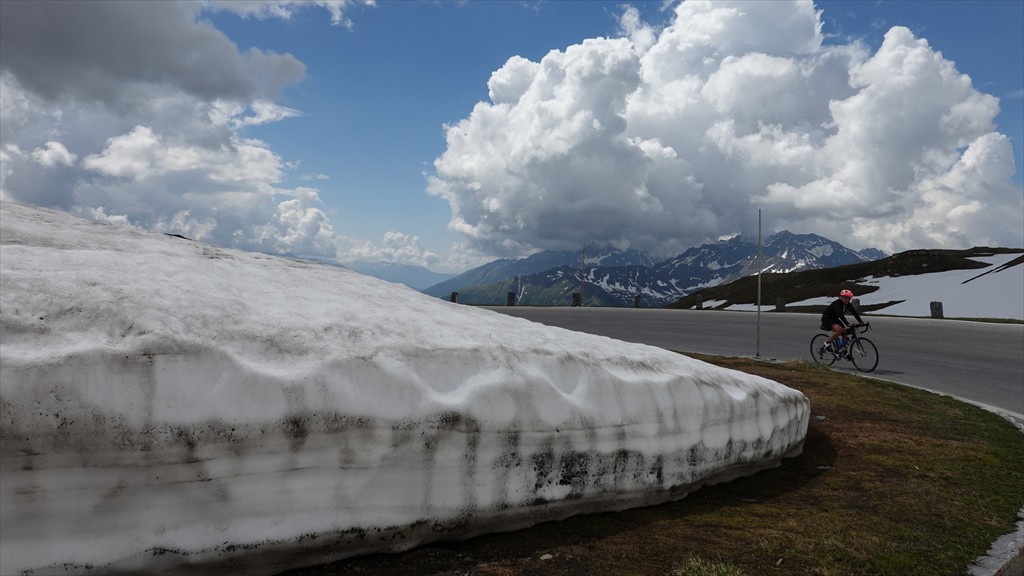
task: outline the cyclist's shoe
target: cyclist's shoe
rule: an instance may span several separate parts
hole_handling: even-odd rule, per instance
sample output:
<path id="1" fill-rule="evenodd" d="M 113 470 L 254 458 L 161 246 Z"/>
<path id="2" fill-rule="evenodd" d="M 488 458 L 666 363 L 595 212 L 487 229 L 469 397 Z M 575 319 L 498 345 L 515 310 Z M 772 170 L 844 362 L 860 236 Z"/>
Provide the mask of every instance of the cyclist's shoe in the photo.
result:
<path id="1" fill-rule="evenodd" d="M 834 352 L 834 348 L 832 343 L 826 343 L 823 348 L 823 351 L 830 352 Z"/>

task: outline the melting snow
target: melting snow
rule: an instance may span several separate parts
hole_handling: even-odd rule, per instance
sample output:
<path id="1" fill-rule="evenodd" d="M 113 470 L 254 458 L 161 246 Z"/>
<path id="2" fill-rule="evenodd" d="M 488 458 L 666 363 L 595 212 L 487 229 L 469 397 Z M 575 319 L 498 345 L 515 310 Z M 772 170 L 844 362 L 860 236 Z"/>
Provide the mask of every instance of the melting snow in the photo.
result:
<path id="1" fill-rule="evenodd" d="M 862 283 L 878 286 L 878 290 L 858 296 L 862 306 L 898 301 L 903 302 L 881 309 L 877 313 L 914 317 L 930 317 L 932 301 L 943 302 L 943 316 L 954 318 L 995 318 L 1024 320 L 1024 264 L 999 270 L 1000 267 L 1021 256 L 1020 253 L 971 258 L 991 265 L 984 268 L 895 277 L 867 277 Z M 787 306 L 826 306 L 836 299 L 835 294 L 793 302 L 787 302 Z M 756 304 L 730 305 L 727 310 L 756 311 Z M 774 308 L 774 303 L 762 303 L 762 310 L 767 304 Z"/>
<path id="2" fill-rule="evenodd" d="M 579 513 L 618 509 L 678 499 L 699 486 L 757 472 L 801 451 L 810 414 L 803 394 L 768 380 L 708 365 L 661 349 L 567 331 L 445 301 L 332 266 L 228 250 L 180 239 L 91 223 L 57 212 L 2 203 L 0 235 L 0 387 L 2 447 L 0 451 L 0 574 L 28 571 L 127 571 L 267 573 L 367 552 L 406 549 L 429 540 L 518 528 Z"/>
<path id="3" fill-rule="evenodd" d="M 829 244 L 824 244 L 826 245 L 816 246 L 807 251 L 817 258 L 830 255 L 833 253 L 833 247 Z"/>

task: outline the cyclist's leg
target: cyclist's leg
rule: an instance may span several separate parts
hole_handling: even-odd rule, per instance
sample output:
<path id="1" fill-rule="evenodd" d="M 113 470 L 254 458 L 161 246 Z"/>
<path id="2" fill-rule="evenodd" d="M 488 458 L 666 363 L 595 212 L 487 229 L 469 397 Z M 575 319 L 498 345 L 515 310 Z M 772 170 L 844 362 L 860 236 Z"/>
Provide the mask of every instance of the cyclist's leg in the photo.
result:
<path id="1" fill-rule="evenodd" d="M 830 344 L 839 337 L 845 333 L 845 328 L 840 324 L 837 323 L 832 325 L 832 332 L 828 339 L 827 338 L 826 344 Z"/>

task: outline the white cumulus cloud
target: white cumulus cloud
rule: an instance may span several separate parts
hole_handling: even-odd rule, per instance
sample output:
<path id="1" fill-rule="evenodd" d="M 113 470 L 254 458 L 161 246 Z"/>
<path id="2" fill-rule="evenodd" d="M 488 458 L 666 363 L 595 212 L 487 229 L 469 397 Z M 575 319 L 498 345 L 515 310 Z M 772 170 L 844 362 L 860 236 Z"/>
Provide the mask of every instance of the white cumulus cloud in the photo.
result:
<path id="1" fill-rule="evenodd" d="M 453 269 L 548 248 L 566 249 L 601 241 L 668 256 L 705 241 L 739 232 L 754 233 L 759 207 L 768 228 L 821 233 L 852 245 L 897 250 L 926 246 L 1021 245 L 1024 192 L 1012 179 L 1016 169 L 1011 141 L 994 128 L 1000 100 L 982 92 L 935 47 L 901 27 L 890 28 L 880 49 L 824 41 L 821 11 L 808 1 L 688 1 L 675 6 L 671 22 L 658 28 L 642 21 L 637 10 L 624 5 L 617 38 L 594 38 L 551 52 L 536 62 L 514 54 L 487 79 L 488 101 L 477 103 L 466 117 L 445 127 L 446 151 L 435 160 L 426 191 L 449 202 L 452 228 L 465 237 L 442 259 L 415 236 L 393 231 L 376 241 L 349 238 L 334 228 L 317 189 L 281 184 L 302 160 L 281 158 L 269 142 L 251 137 L 245 130 L 302 116 L 303 110 L 285 105 L 284 91 L 306 79 L 306 66 L 291 54 L 238 46 L 203 16 L 210 11 L 231 11 L 243 17 L 288 19 L 304 9 L 326 12 L 332 23 L 348 28 L 353 11 L 373 1 L 137 2 L 52 2 L 4 0 L 0 10 L 0 198 L 61 209 L 118 224 L 175 233 L 237 248 L 345 259 L 377 259 Z"/>
<path id="2" fill-rule="evenodd" d="M 472 266 L 465 266 L 461 261 L 455 262 L 443 261 L 440 255 L 424 246 L 420 237 L 393 230 L 385 233 L 381 241 L 377 243 L 366 240 L 340 236 L 336 240 L 339 255 L 343 255 L 345 262 L 367 261 L 374 262 L 378 261 L 407 264 L 429 268 L 434 268 L 440 265 L 446 268 L 455 269 L 465 269 Z M 473 266 L 480 265 L 483 261 L 474 261 Z"/>
<path id="3" fill-rule="evenodd" d="M 200 15 L 212 5 L 193 2 L 97 2 L 3 2 L 0 8 L 0 88 L 0 131 L 4 150 L 0 160 L 0 194 L 5 199 L 59 208 L 105 222 L 182 234 L 199 240 L 246 249 L 330 257 L 336 255 L 334 233 L 316 190 L 282 188 L 280 183 L 288 166 L 266 142 L 244 136 L 244 128 L 285 120 L 302 113 L 276 102 L 283 89 L 304 79 L 306 67 L 293 56 L 255 49 L 243 51 Z M 283 17 L 307 3 L 231 3 L 221 8 L 258 11 L 261 16 Z M 319 2 L 338 18 L 348 2 Z"/>
<path id="4" fill-rule="evenodd" d="M 1024 192 L 1012 179 L 1015 169 L 1010 141 L 994 129 L 999 99 L 981 92 L 936 49 L 904 27 L 892 27 L 875 53 L 861 43 L 825 44 L 820 11 L 809 1 L 750 2 L 687 1 L 676 6 L 674 20 L 661 31 L 642 23 L 634 9 L 624 8 L 620 26 L 624 38 L 588 40 L 533 61 L 516 56 L 492 74 L 488 84 L 490 101 L 477 103 L 468 117 L 446 128 L 447 150 L 436 160 L 428 191 L 447 200 L 453 210 L 449 227 L 465 235 L 468 249 L 509 257 L 596 241 L 643 249 L 664 257 L 724 235 L 756 232 L 757 212 L 762 208 L 767 228 L 821 233 L 858 247 L 877 246 L 887 250 L 984 244 L 1021 245 Z"/>
<path id="5" fill-rule="evenodd" d="M 350 250 L 376 259 L 431 265 L 441 260 L 415 237 L 392 231 L 378 244 L 337 234 L 316 188 L 282 188 L 281 179 L 300 162 L 286 163 L 267 142 L 243 135 L 246 128 L 279 122 L 301 115 L 302 111 L 279 103 L 282 90 L 305 79 L 305 65 L 293 56 L 254 48 L 244 51 L 202 16 L 206 11 L 230 11 L 243 17 L 291 19 L 299 10 L 319 8 L 328 12 L 332 24 L 352 27 L 346 13 L 357 6 L 374 6 L 370 0 L 211 2 L 127 2 L 98 0 L 89 2 L 0 2 L 0 137 L 0 198 L 53 207 L 112 224 L 178 234 L 205 242 L 272 253 L 333 258 Z M 305 180 L 327 180 L 326 174 L 309 174 Z"/>
<path id="6" fill-rule="evenodd" d="M 44 147 L 34 149 L 31 155 L 34 160 L 45 167 L 66 166 L 72 166 L 78 157 L 69 151 L 62 143 L 54 141 L 48 141 Z"/>

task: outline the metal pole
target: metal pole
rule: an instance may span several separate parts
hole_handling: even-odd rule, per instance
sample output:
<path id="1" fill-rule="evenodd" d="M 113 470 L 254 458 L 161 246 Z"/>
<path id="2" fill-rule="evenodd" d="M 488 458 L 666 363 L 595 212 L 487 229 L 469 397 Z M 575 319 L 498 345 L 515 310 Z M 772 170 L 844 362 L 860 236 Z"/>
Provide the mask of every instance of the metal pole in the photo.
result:
<path id="1" fill-rule="evenodd" d="M 584 281 L 585 249 L 585 242 L 581 250 L 580 272 L 580 307 L 584 307 Z"/>
<path id="2" fill-rule="evenodd" d="M 763 267 L 761 241 L 762 232 L 761 223 L 761 208 L 758 211 L 758 257 L 757 300 L 757 317 L 756 340 L 756 357 L 760 358 L 760 324 L 761 302 L 761 274 Z"/>

